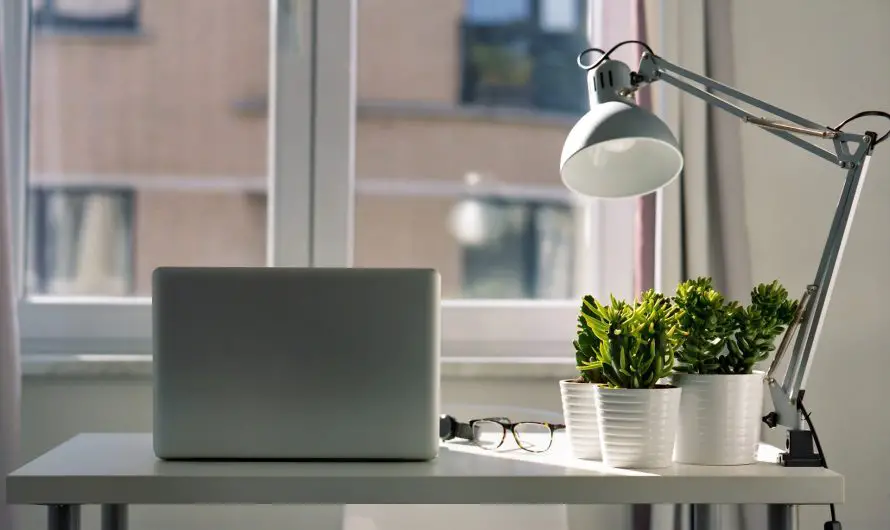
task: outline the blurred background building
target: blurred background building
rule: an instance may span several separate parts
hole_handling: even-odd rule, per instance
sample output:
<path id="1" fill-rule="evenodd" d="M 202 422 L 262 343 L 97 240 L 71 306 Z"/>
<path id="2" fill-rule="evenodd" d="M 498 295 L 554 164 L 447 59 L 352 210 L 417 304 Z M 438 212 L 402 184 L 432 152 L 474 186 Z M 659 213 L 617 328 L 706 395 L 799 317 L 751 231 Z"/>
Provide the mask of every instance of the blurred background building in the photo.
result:
<path id="1" fill-rule="evenodd" d="M 162 265 L 265 265 L 268 124 L 269 2 L 262 0 L 33 0 L 34 42 L 31 81 L 31 138 L 27 284 L 31 293 L 54 295 L 149 295 L 152 268 Z M 567 298 L 572 296 L 577 243 L 576 215 L 558 178 L 558 159 L 565 134 L 586 106 L 583 72 L 575 64 L 575 55 L 585 46 L 584 0 L 358 0 L 358 51 L 356 148 L 355 259 L 356 266 L 425 266 L 441 270 L 444 296 L 451 298 Z"/>

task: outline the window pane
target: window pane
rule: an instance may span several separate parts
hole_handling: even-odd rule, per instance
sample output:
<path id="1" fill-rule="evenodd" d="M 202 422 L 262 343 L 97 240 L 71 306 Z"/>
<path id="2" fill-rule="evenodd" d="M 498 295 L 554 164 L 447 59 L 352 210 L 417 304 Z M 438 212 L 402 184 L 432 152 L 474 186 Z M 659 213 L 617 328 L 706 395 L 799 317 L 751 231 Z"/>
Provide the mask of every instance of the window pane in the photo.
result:
<path id="1" fill-rule="evenodd" d="M 356 133 L 356 266 L 425 266 L 441 270 L 444 296 L 451 298 L 500 299 L 565 299 L 574 297 L 578 215 L 557 171 L 564 137 L 586 108 L 585 76 L 575 63 L 576 54 L 585 47 L 583 1 L 562 1 L 546 6 L 528 1 L 477 0 L 442 2 L 435 0 L 379 0 L 358 3 L 358 105 Z"/>
<path id="2" fill-rule="evenodd" d="M 28 209 L 28 287 L 32 293 L 54 295 L 149 295 L 151 271 L 159 265 L 261 265 L 265 264 L 267 123 L 265 100 L 268 82 L 269 2 L 250 0 L 45 0 L 33 3 L 33 36 L 30 109 L 30 189 Z"/>
<path id="3" fill-rule="evenodd" d="M 132 243 L 133 197 L 131 192 L 114 190 L 48 189 L 32 187 L 30 195 L 31 217 L 28 255 L 31 266 L 26 277 L 29 290 L 34 293 L 68 295 L 88 294 L 124 295 L 132 291 Z"/>

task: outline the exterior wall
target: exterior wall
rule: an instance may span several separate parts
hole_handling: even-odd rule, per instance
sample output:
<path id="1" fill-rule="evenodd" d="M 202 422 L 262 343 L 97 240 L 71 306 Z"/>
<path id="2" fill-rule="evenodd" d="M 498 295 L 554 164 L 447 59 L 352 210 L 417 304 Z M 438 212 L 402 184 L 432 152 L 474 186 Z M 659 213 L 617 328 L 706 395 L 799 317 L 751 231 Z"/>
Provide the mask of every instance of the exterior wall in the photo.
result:
<path id="1" fill-rule="evenodd" d="M 141 33 L 117 36 L 36 34 L 32 78 L 32 167 L 38 172 L 203 176 L 256 176 L 266 172 L 266 121 L 243 116 L 234 109 L 237 102 L 247 97 L 265 94 L 268 75 L 268 2 L 233 0 L 153 0 L 141 2 Z"/>
<path id="2" fill-rule="evenodd" d="M 459 50 L 459 22 L 463 7 L 463 0 L 361 0 L 358 4 L 358 67 L 357 90 L 359 99 L 454 103 L 457 97 L 460 77 Z"/>
<path id="3" fill-rule="evenodd" d="M 265 264 L 265 252 L 266 198 L 258 194 L 167 191 L 144 191 L 137 194 L 134 225 L 135 267 L 135 289 L 139 295 L 149 295 L 151 291 L 151 274 L 155 267 L 163 265 L 202 266 L 261 266 Z"/>
<path id="4" fill-rule="evenodd" d="M 562 144 L 571 126 L 562 124 L 540 125 L 519 122 L 503 124 L 484 119 L 470 120 L 452 118 L 438 119 L 381 118 L 360 120 L 357 128 L 356 165 L 357 178 L 426 180 L 463 182 L 468 172 L 480 172 L 484 183 L 493 184 L 560 185 L 558 167 Z"/>

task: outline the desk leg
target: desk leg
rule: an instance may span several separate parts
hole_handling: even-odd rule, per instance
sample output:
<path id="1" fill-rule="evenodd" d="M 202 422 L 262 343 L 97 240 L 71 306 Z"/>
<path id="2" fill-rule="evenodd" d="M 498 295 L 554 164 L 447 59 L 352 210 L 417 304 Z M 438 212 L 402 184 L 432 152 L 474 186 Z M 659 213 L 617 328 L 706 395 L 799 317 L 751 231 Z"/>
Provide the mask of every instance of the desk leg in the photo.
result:
<path id="1" fill-rule="evenodd" d="M 103 504 L 101 508 L 102 530 L 127 530 L 128 522 L 128 513 L 126 504 Z"/>
<path id="2" fill-rule="evenodd" d="M 47 525 L 48 530 L 80 530 L 80 505 L 47 505 L 48 510 Z"/>
<path id="3" fill-rule="evenodd" d="M 797 514 L 798 509 L 795 505 L 771 504 L 767 506 L 767 530 L 797 530 L 798 519 Z"/>
<path id="4" fill-rule="evenodd" d="M 762 511 L 758 509 L 755 523 L 746 518 L 743 511 L 733 512 L 730 505 L 719 505 L 695 504 L 690 505 L 688 515 L 683 516 L 680 509 L 675 509 L 675 517 L 674 528 L 678 530 L 689 528 L 693 530 L 719 530 L 724 528 L 724 523 L 728 524 L 730 528 L 737 528 L 741 530 L 753 530 L 763 524 Z M 766 525 L 765 530 L 798 530 L 797 506 L 781 504 L 768 504 L 766 508 Z M 737 510 L 744 510 L 746 506 L 742 505 L 734 505 Z M 683 525 L 684 520 L 689 522 L 688 526 Z M 755 505 L 759 508 L 763 505 Z"/>
<path id="5" fill-rule="evenodd" d="M 720 519 L 721 512 L 718 506 L 707 504 L 693 504 L 690 508 L 691 528 L 694 530 L 718 530 L 722 527 Z"/>

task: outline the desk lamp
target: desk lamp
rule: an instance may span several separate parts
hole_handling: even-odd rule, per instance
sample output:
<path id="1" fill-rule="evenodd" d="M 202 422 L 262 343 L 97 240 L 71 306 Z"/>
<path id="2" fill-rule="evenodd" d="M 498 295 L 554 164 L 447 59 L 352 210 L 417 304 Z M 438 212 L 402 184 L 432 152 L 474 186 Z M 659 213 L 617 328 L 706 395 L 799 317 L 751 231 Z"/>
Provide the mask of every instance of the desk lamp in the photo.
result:
<path id="1" fill-rule="evenodd" d="M 639 41 L 623 41 L 606 52 L 597 48 L 586 49 L 578 57 L 578 65 L 587 70 L 590 111 L 579 120 L 567 137 L 562 151 L 560 167 L 562 181 L 570 189 L 582 195 L 600 198 L 633 197 L 654 191 L 672 182 L 683 168 L 683 156 L 669 127 L 657 117 L 634 103 L 633 94 L 642 86 L 662 81 L 736 116 L 846 170 L 846 178 L 815 278 L 800 301 L 798 314 L 782 340 L 766 376 L 774 409 L 762 419 L 771 428 L 780 425 L 788 429 L 786 448 L 780 462 L 787 466 L 820 466 L 823 462 L 822 450 L 803 402 L 804 388 L 817 344 L 846 240 L 874 147 L 890 134 L 878 138 L 874 132 L 855 133 L 842 130 L 848 123 L 865 115 L 890 118 L 890 114 L 879 111 L 867 111 L 856 114 L 835 127 L 824 126 L 754 98 L 728 86 L 675 65 L 654 54 L 649 46 Z M 609 57 L 621 45 L 639 43 L 644 49 L 638 71 L 631 71 L 627 64 Z M 779 363 L 791 341 L 795 328 L 799 329 L 783 379 L 779 381 L 775 374 Z M 772 115 L 778 119 L 757 116 L 716 94 L 723 95 Z M 813 137 L 831 142 L 834 149 L 828 150 L 802 138 Z M 597 52 L 602 55 L 594 64 L 586 65 L 581 61 L 588 52 Z"/>

